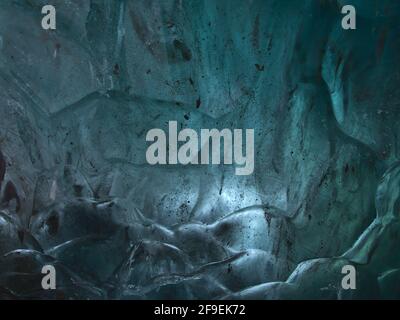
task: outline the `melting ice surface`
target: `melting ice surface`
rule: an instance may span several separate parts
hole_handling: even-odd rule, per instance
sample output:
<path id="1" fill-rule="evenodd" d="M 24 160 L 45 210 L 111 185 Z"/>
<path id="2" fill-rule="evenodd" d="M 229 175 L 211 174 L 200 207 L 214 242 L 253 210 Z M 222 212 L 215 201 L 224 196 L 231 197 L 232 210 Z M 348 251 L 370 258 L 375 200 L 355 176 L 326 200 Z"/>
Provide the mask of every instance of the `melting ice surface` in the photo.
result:
<path id="1" fill-rule="evenodd" d="M 71 299 L 156 299 L 173 298 L 304 299 L 400 298 L 400 235 L 399 94 L 400 74 L 400 5 L 395 1 L 298 1 L 292 0 L 148 1 L 135 0 L 47 1 L 0 1 L 0 179 L 1 197 L 0 226 L 0 298 Z M 145 162 L 146 132 L 153 128 L 167 129 L 168 121 L 177 121 L 180 128 L 255 129 L 255 170 L 251 176 L 236 176 L 232 166 L 150 166 Z M 41 6 L 51 3 L 57 8 L 57 31 L 45 31 L 40 28 Z M 350 3 L 357 7 L 357 30 L 345 31 L 341 28 L 341 5 Z M 41 290 L 41 268 L 50 263 L 57 269 L 57 291 Z M 349 263 L 357 268 L 357 290 L 341 290 L 342 267 Z"/>

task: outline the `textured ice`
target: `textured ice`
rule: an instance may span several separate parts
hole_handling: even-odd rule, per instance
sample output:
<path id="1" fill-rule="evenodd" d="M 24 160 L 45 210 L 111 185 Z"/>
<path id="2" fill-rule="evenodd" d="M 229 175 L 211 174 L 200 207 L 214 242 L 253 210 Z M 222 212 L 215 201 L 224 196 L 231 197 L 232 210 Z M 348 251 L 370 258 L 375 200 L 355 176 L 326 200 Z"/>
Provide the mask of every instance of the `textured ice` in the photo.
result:
<path id="1" fill-rule="evenodd" d="M 400 4 L 395 1 L 239 0 L 200 1 L 194 0 L 85 0 L 2 0 L 0 4 L 0 299 L 211 299 L 314 299 L 400 298 L 400 152 L 400 59 Z M 177 121 L 180 128 L 255 128 L 255 172 L 249 176 L 235 176 L 233 166 L 151 166 L 146 163 L 146 132 L 153 128 L 167 129 L 169 121 Z M 45 31 L 40 27 L 41 7 L 51 3 L 57 8 L 57 31 Z M 346 31 L 341 28 L 341 5 L 354 4 L 357 9 L 357 30 Z M 50 263 L 57 269 L 57 290 L 47 291 L 41 289 L 41 268 Z M 341 289 L 342 267 L 350 263 L 357 268 L 357 291 Z"/>

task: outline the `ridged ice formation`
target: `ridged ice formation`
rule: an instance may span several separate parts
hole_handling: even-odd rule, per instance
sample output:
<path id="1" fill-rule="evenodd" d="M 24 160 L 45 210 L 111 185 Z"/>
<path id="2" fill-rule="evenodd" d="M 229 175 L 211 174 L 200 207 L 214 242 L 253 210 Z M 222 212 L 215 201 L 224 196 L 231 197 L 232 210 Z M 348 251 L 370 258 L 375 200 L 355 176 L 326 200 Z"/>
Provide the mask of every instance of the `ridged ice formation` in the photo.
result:
<path id="1" fill-rule="evenodd" d="M 160 0 L 72 0 L 1 0 L 0 5 L 0 298 L 74 299 L 219 298 L 304 299 L 400 298 L 400 139 L 400 2 L 387 0 L 303 0 Z M 183 128 L 255 128 L 256 155 L 254 175 L 236 177 L 233 166 L 151 166 L 146 163 L 146 132 L 152 128 L 165 128 L 174 119 Z M 40 26 L 42 6 L 50 2 L 57 8 L 57 31 L 44 31 Z M 341 291 L 341 267 L 349 263 L 357 268 L 357 290 Z M 341 5 L 352 4 L 357 7 L 357 31 L 341 29 Z M 41 267 L 52 263 L 57 269 L 57 291 L 41 290 Z"/>

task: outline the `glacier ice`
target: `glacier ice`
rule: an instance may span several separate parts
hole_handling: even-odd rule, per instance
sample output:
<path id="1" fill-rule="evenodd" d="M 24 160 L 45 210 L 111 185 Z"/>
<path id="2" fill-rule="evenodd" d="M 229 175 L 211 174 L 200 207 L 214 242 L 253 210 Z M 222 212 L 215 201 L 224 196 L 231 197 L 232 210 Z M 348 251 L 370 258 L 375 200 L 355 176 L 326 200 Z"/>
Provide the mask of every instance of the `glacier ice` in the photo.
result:
<path id="1" fill-rule="evenodd" d="M 233 0 L 206 1 L 154 0 L 50 0 L 5 0 L 0 2 L 0 219 L 0 299 L 343 299 L 400 298 L 400 256 L 397 252 L 400 239 L 400 142 L 399 138 L 400 32 L 400 5 L 393 1 Z M 146 132 L 154 127 L 167 131 L 169 121 L 177 121 L 180 128 L 255 129 L 255 167 L 252 176 L 236 176 L 233 166 L 150 166 L 146 161 Z M 345 31 L 341 28 L 340 6 L 351 3 L 357 7 L 357 30 Z M 57 8 L 57 31 L 40 29 L 41 6 L 50 3 Z M 47 263 L 57 267 L 57 291 L 41 290 L 41 267 Z M 357 290 L 343 290 L 340 286 L 343 265 L 353 264 L 357 271 Z"/>

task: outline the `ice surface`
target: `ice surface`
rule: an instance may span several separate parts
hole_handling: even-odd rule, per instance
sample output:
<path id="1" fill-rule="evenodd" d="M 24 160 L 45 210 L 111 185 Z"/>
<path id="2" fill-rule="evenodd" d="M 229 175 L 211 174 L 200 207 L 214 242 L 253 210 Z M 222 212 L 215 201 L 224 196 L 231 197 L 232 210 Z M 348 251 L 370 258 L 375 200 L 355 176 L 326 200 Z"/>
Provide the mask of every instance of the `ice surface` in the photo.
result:
<path id="1" fill-rule="evenodd" d="M 0 2 L 0 299 L 30 298 L 45 299 L 223 299 L 311 299 L 399 298 L 400 195 L 399 132 L 400 40 L 400 5 L 392 1 L 346 1 L 357 6 L 357 30 L 343 31 L 340 10 L 345 1 L 248 0 L 195 1 L 117 0 L 66 1 L 62 0 L 5 0 Z M 166 130 L 172 119 L 182 128 L 255 128 L 255 172 L 249 176 L 235 176 L 233 166 L 150 166 L 145 160 L 146 132 L 154 127 Z M 45 31 L 40 26 L 42 5 L 53 4 L 57 10 L 57 31 Z M 57 291 L 41 290 L 41 267 L 52 263 L 57 269 Z M 357 270 L 357 291 L 341 290 L 342 265 L 353 264 Z"/>

